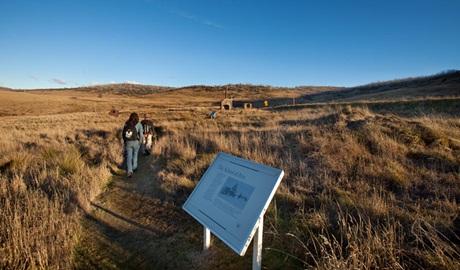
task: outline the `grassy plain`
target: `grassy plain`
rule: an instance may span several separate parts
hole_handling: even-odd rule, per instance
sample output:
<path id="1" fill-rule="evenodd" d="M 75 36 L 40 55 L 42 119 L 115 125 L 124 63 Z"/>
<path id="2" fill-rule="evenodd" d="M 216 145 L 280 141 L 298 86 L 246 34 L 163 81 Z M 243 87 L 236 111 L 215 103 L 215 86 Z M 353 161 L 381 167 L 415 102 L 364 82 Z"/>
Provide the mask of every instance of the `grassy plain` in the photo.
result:
<path id="1" fill-rule="evenodd" d="M 459 98 L 451 95 L 443 98 L 426 98 L 392 100 L 340 102 L 337 96 L 326 101 L 292 106 L 289 102 L 305 100 L 308 91 L 300 89 L 232 92 L 239 101 L 259 104 L 267 98 L 271 106 L 246 110 L 239 108 L 229 111 L 220 111 L 218 104 L 224 92 L 193 88 L 138 95 L 117 95 L 101 91 L 57 90 L 22 92 L 1 91 L 0 108 L 2 135 L 0 146 L 0 267 L 8 269 L 28 268 L 63 269 L 73 268 L 114 269 L 149 269 L 152 265 L 134 265 L 137 260 L 155 263 L 157 269 L 187 268 L 196 269 L 249 269 L 251 265 L 250 253 L 241 258 L 218 240 L 214 240 L 212 252 L 202 253 L 201 226 L 184 212 L 181 207 L 217 153 L 221 151 L 285 170 L 285 176 L 265 217 L 264 236 L 263 269 L 458 269 L 460 265 L 460 138 Z M 155 208 L 133 200 L 147 200 L 124 186 L 125 198 L 117 198 L 124 204 L 126 213 L 121 212 L 123 219 L 139 226 L 136 244 L 106 238 L 104 243 L 121 254 L 130 254 L 133 265 L 112 257 L 99 258 L 100 250 L 96 249 L 82 255 L 82 240 L 85 236 L 85 217 L 95 211 L 99 195 L 113 193 L 116 186 L 124 185 L 120 128 L 132 111 L 149 114 L 164 133 L 156 141 L 152 157 L 147 160 L 152 193 L 145 192 L 150 200 L 155 200 Z M 142 257 L 144 253 L 132 250 L 146 245 L 158 248 L 151 258 Z M 120 111 L 120 117 L 109 116 L 108 112 L 114 108 Z M 155 227 L 155 219 L 164 219 L 164 228 Z M 216 119 L 208 119 L 210 111 L 218 111 Z M 160 236 L 148 236 L 154 229 Z"/>

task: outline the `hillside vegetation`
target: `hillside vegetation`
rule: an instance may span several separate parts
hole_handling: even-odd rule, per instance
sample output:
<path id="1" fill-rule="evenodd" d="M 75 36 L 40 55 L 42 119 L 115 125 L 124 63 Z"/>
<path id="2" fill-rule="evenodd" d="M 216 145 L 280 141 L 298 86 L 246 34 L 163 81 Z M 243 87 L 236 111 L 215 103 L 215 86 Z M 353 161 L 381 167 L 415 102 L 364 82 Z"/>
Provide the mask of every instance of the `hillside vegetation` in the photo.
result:
<path id="1" fill-rule="evenodd" d="M 251 253 L 241 258 L 218 240 L 214 241 L 210 253 L 202 252 L 202 226 L 180 208 L 219 151 L 285 170 L 285 176 L 265 216 L 264 235 L 263 268 L 272 269 L 460 269 L 460 263 L 460 109 L 458 72 L 450 72 L 422 80 L 388 83 L 388 87 L 379 84 L 381 91 L 361 89 L 361 101 L 354 98 L 359 93 L 328 88 L 322 93 L 313 93 L 317 88 L 293 89 L 255 88 L 229 91 L 236 101 L 256 103 L 253 109 L 236 108 L 230 111 L 220 111 L 218 103 L 227 87 L 212 90 L 201 86 L 125 96 L 108 91 L 103 93 L 78 89 L 22 92 L 2 91 L 1 127 L 4 131 L 0 147 L 0 268 L 91 269 L 176 269 L 186 266 L 190 269 L 250 269 Z M 131 200 L 121 201 L 127 209 L 136 209 L 136 242 L 126 243 L 112 237 L 114 233 L 92 238 L 84 237 L 82 217 L 93 212 L 100 192 L 110 193 L 119 183 L 123 171 L 120 129 L 132 111 L 149 114 L 164 133 L 156 141 L 150 163 L 152 192 L 145 190 L 145 200 L 155 200 L 154 207 Z M 104 241 L 93 246 L 102 248 L 112 243 L 119 254 L 130 254 L 128 263 L 110 255 L 100 259 L 98 250 L 84 250 L 81 245 L 83 240 Z M 154 225 L 156 219 L 169 220 L 169 226 L 162 235 Z M 150 251 L 148 259 L 143 252 L 132 252 L 137 247 L 168 247 Z M 408 99 L 405 91 L 409 88 L 424 95 Z M 121 219 L 134 224 L 132 213 L 121 213 Z M 120 117 L 109 116 L 108 111 L 114 107 L 120 110 Z M 208 119 L 210 111 L 217 111 L 216 119 Z M 437 89 L 452 89 L 439 96 Z M 405 85 L 387 91 L 395 83 Z M 263 100 L 269 100 L 269 107 L 262 106 Z M 371 100 L 378 92 L 381 99 Z M 147 266 L 136 262 L 152 262 Z"/>
<path id="2" fill-rule="evenodd" d="M 303 96 L 304 103 L 314 101 L 319 102 L 342 101 L 360 101 L 365 100 L 370 101 L 381 100 L 408 100 L 428 98 L 451 97 L 460 97 L 460 70 L 450 70 L 435 75 L 412 78 L 407 78 L 390 81 L 373 83 L 366 85 L 341 89 L 334 91 L 322 92 Z"/>
<path id="3" fill-rule="evenodd" d="M 286 174 L 265 219 L 265 260 L 270 269 L 303 268 L 315 267 L 321 269 L 456 269 L 459 265 L 460 222 L 458 201 L 460 197 L 459 181 L 460 143 L 460 123 L 458 119 L 430 116 L 408 118 L 374 113 L 365 107 L 346 107 L 341 109 L 303 110 L 293 112 L 228 115 L 225 120 L 196 122 L 189 120 L 168 124 L 171 134 L 159 140 L 155 149 L 157 158 L 155 165 L 158 169 L 158 185 L 175 204 L 182 205 L 218 150 L 285 170 Z M 215 261 L 210 269 L 221 264 Z"/>

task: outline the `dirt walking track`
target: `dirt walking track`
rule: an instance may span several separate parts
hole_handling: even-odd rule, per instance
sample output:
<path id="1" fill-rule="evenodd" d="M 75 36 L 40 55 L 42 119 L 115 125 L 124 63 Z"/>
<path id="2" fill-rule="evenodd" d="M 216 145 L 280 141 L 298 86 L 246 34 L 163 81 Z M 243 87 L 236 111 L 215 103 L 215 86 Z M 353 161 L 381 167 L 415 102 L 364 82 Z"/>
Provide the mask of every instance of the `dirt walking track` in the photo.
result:
<path id="1" fill-rule="evenodd" d="M 126 178 L 124 170 L 120 170 L 114 174 L 114 178 L 105 190 L 92 203 L 92 211 L 87 214 L 82 222 L 83 232 L 75 256 L 75 269 L 134 269 L 138 270 L 147 269 L 251 269 L 251 260 L 250 256 L 241 257 L 232 251 L 222 243 L 213 240 L 213 248 L 207 252 L 202 251 L 203 227 L 183 210 L 181 205 L 175 205 L 170 201 L 162 199 L 160 193 L 155 184 L 155 174 L 152 165 L 152 157 L 139 154 L 139 164 L 138 169 L 131 178 Z"/>
<path id="2" fill-rule="evenodd" d="M 124 171 L 120 170 L 115 174 L 113 180 L 106 189 L 92 204 L 92 210 L 82 222 L 83 230 L 82 236 L 76 252 L 76 269 L 167 269 L 198 268 L 193 253 L 199 252 L 199 247 L 187 246 L 191 239 L 185 239 L 184 230 L 190 229 L 182 225 L 190 224 L 190 220 L 179 206 L 160 200 L 154 184 L 154 174 L 151 165 L 151 156 L 146 157 L 139 154 L 139 168 L 131 178 L 126 178 Z M 179 245 L 182 241 L 183 245 Z"/>

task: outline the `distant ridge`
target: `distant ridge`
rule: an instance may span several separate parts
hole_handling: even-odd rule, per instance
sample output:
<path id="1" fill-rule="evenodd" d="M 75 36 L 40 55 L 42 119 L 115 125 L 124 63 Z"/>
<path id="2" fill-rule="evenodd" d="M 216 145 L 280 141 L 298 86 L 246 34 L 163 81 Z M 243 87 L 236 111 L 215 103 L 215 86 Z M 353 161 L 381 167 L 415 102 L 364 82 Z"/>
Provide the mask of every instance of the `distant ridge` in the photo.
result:
<path id="1" fill-rule="evenodd" d="M 460 70 L 449 70 L 434 75 L 421 77 L 400 79 L 383 82 L 378 82 L 356 87 L 345 88 L 337 90 L 306 95 L 302 97 L 305 101 L 316 102 L 345 101 L 368 100 L 392 100 L 405 99 L 409 100 L 414 99 L 438 97 L 456 97 L 460 96 Z"/>
<path id="2" fill-rule="evenodd" d="M 177 88 L 164 86 L 145 85 L 139 84 L 121 83 L 117 84 L 113 84 L 105 84 L 89 86 L 69 88 L 60 88 L 38 89 L 12 89 L 8 88 L 0 87 L 0 90 L 23 91 L 79 91 L 91 92 L 105 94 L 103 93 L 108 93 L 124 95 L 143 95 L 148 94 L 165 92 L 170 91 Z"/>
<path id="3" fill-rule="evenodd" d="M 227 89 L 234 93 L 243 92 L 261 93 L 275 91 L 296 90 L 304 95 L 297 100 L 301 103 L 342 101 L 375 100 L 393 100 L 408 99 L 406 100 L 434 97 L 460 97 L 460 70 L 447 70 L 434 75 L 411 78 L 398 79 L 389 81 L 377 82 L 355 87 L 315 86 L 279 87 L 267 85 L 239 84 L 231 84 L 214 86 L 196 85 L 181 87 L 158 86 L 150 85 L 124 83 L 114 84 L 108 84 L 71 88 L 41 89 L 31 89 L 26 91 L 58 91 L 69 90 L 91 92 L 100 94 L 135 95 L 144 95 L 174 91 L 184 90 L 216 92 Z M 0 86 L 0 90 L 12 91 L 25 89 L 12 89 Z"/>
<path id="4" fill-rule="evenodd" d="M 102 94 L 107 93 L 123 95 L 143 95 L 157 93 L 167 92 L 176 89 L 172 87 L 160 86 L 147 85 L 139 84 L 119 83 L 121 84 L 111 84 L 97 85 L 85 87 L 76 88 L 75 90 L 82 91 L 97 92 Z"/>
<path id="5" fill-rule="evenodd" d="M 0 90 L 7 91 L 11 91 L 12 89 L 5 87 L 1 87 L 0 85 Z"/>

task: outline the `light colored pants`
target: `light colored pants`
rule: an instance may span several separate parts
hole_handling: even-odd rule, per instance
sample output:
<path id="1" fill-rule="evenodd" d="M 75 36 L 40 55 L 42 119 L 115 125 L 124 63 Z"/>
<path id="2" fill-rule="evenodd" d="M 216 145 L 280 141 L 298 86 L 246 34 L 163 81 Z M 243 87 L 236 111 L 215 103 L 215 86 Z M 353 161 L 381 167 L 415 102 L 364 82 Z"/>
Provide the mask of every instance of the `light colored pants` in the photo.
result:
<path id="1" fill-rule="evenodd" d="M 138 154 L 140 146 L 140 142 L 138 141 L 126 141 L 125 144 L 126 171 L 127 173 L 132 172 L 137 169 L 138 165 Z"/>
<path id="2" fill-rule="evenodd" d="M 141 148 L 143 153 L 146 154 L 150 154 L 152 150 L 152 135 L 150 134 L 143 136 L 142 144 Z"/>

